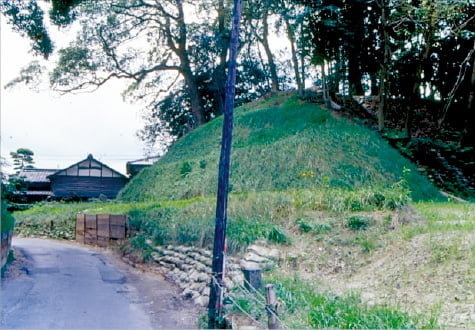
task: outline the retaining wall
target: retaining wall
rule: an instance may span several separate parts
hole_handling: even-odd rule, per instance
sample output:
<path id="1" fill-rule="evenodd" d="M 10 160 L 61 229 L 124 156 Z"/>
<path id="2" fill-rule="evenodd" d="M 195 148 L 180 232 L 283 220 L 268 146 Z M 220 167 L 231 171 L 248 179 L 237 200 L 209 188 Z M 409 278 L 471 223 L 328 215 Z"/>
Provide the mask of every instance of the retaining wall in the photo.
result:
<path id="1" fill-rule="evenodd" d="M 13 231 L 8 231 L 10 232 L 1 233 L 1 267 L 2 269 L 5 265 L 7 261 L 9 252 L 11 248 L 12 243 Z"/>
<path id="2" fill-rule="evenodd" d="M 82 243 L 92 245 L 96 245 L 104 247 L 108 246 L 110 243 L 120 241 L 125 239 L 127 230 L 127 216 L 123 215 L 101 214 L 96 215 L 78 214 L 76 216 L 76 240 Z"/>
<path id="3" fill-rule="evenodd" d="M 178 246 L 156 246 L 152 256 L 156 266 L 164 276 L 182 289 L 182 296 L 193 300 L 195 304 L 202 306 L 207 306 L 209 301 L 209 284 L 211 280 L 211 273 L 212 255 L 211 251 L 194 247 Z M 227 257 L 224 281 L 225 290 L 230 290 L 237 286 L 244 286 L 244 269 L 265 269 L 274 266 L 279 257 L 279 250 L 253 245 L 251 245 L 243 258 L 231 257 Z"/>

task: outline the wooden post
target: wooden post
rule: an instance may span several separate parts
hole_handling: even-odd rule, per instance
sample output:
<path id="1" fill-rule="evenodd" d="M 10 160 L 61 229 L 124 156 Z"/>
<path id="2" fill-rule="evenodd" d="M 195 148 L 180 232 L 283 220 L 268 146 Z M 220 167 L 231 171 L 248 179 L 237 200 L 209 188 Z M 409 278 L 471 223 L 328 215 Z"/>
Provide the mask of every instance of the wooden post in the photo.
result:
<path id="1" fill-rule="evenodd" d="M 262 271 L 259 269 L 242 269 L 243 274 L 244 272 L 245 282 L 245 288 L 249 290 L 249 291 L 253 290 L 257 290 L 256 291 L 260 289 L 262 284 Z"/>
<path id="2" fill-rule="evenodd" d="M 268 284 L 265 286 L 266 294 L 266 309 L 268 316 L 268 328 L 271 329 L 280 329 L 280 323 L 278 318 L 277 309 L 277 299 L 275 287 L 273 284 Z"/>
<path id="3" fill-rule="evenodd" d="M 224 114 L 222 136 L 221 150 L 219 168 L 215 231 L 212 264 L 212 279 L 210 285 L 210 295 L 208 309 L 208 328 L 213 329 L 222 327 L 221 321 L 223 309 L 223 296 L 222 292 L 224 271 L 224 254 L 226 237 L 227 208 L 229 184 L 229 174 L 232 139 L 233 119 L 237 58 L 239 38 L 239 30 L 241 15 L 242 0 L 234 0 L 233 19 L 230 42 L 230 55 L 225 92 Z"/>

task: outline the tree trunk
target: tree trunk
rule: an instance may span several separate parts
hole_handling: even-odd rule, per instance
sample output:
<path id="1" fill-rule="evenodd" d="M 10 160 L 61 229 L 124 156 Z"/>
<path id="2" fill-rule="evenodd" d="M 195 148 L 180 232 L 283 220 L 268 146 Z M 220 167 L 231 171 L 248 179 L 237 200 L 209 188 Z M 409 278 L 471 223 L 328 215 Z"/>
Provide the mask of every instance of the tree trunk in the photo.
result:
<path id="1" fill-rule="evenodd" d="M 325 62 L 323 62 L 322 66 L 321 64 L 322 80 L 322 89 L 323 99 L 325 106 L 329 109 L 331 109 L 331 102 L 329 90 L 328 86 L 327 81 L 325 70 Z"/>
<path id="2" fill-rule="evenodd" d="M 185 78 L 185 82 L 188 87 L 188 91 L 190 99 L 191 107 L 191 111 L 193 119 L 192 129 L 198 127 L 205 123 L 205 119 L 201 102 L 201 97 L 198 89 L 198 85 L 195 77 L 191 71 L 191 69 L 187 69 L 183 74 Z"/>
<path id="3" fill-rule="evenodd" d="M 391 56 L 389 44 L 388 26 L 387 15 L 387 2 L 383 0 L 380 4 L 381 6 L 382 38 L 383 60 L 380 71 L 379 103 L 377 113 L 378 125 L 378 129 L 380 132 L 384 130 L 385 126 L 385 117 L 387 105 L 386 103 L 388 91 L 388 75 L 389 67 Z M 374 88 L 372 80 L 372 89 Z M 375 80 L 374 82 L 375 86 L 376 84 Z"/>
<path id="4" fill-rule="evenodd" d="M 377 112 L 378 127 L 378 131 L 382 132 L 385 128 L 385 116 L 386 110 L 387 104 L 386 106 L 387 82 L 387 75 L 386 70 L 382 69 L 381 72 L 381 80 L 380 85 L 379 102 Z"/>
<path id="5" fill-rule="evenodd" d="M 228 66 L 228 74 L 226 82 L 225 100 L 221 150 L 219 167 L 218 184 L 216 213 L 215 236 L 213 249 L 212 270 L 212 275 L 209 305 L 208 306 L 208 325 L 211 330 L 223 326 L 221 320 L 223 303 L 222 298 L 224 262 L 224 254 L 226 238 L 227 207 L 228 199 L 230 159 L 232 142 L 233 114 L 235 94 L 236 68 L 239 39 L 239 30 L 241 15 L 242 0 L 234 0 L 233 22 L 230 45 L 230 58 Z"/>
<path id="6" fill-rule="evenodd" d="M 294 69 L 295 77 L 296 82 L 297 86 L 298 95 L 302 97 L 304 89 L 303 80 L 300 73 L 297 52 L 296 53 L 295 41 L 294 30 L 288 19 L 284 14 L 283 18 L 285 22 L 287 31 L 287 35 L 290 42 L 291 47 L 292 61 Z"/>
<path id="7" fill-rule="evenodd" d="M 371 96 L 379 96 L 380 92 L 380 87 L 378 83 L 378 74 L 376 73 L 372 73 L 370 74 L 371 86 Z"/>
<path id="8" fill-rule="evenodd" d="M 188 88 L 191 106 L 191 111 L 193 119 L 192 128 L 195 128 L 205 123 L 205 119 L 201 103 L 201 99 L 196 78 L 192 71 L 187 48 L 187 29 L 184 16 L 183 4 L 181 0 L 177 0 L 178 17 L 177 20 L 179 24 L 179 36 L 177 40 L 178 44 L 176 48 L 177 54 L 180 59 L 182 69 L 181 72 L 182 73 L 186 84 Z M 174 43 L 171 39 L 169 42 Z"/>
<path id="9" fill-rule="evenodd" d="M 271 89 L 273 93 L 279 91 L 279 84 L 278 80 L 277 69 L 271 49 L 270 49 L 268 37 L 269 37 L 268 14 L 268 10 L 264 8 L 263 27 L 263 34 L 260 40 L 265 50 L 268 61 L 271 79 Z"/>

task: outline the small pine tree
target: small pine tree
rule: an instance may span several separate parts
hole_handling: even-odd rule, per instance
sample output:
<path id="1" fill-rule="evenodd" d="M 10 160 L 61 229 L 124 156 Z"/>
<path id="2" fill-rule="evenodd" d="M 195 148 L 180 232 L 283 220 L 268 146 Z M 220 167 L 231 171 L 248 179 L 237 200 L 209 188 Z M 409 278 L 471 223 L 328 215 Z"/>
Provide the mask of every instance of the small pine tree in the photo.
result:
<path id="1" fill-rule="evenodd" d="M 34 160 L 33 161 L 34 152 L 29 149 L 25 148 L 20 148 L 15 152 L 11 152 L 10 155 L 12 157 L 13 161 L 14 169 L 18 171 L 19 171 L 25 168 L 33 168 Z"/>

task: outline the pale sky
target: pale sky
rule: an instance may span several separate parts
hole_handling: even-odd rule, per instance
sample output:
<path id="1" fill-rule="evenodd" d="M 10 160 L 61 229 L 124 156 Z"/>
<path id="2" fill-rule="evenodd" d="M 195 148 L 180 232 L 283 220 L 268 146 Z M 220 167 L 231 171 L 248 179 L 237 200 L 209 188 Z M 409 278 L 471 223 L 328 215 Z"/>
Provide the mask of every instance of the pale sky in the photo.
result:
<path id="1" fill-rule="evenodd" d="M 45 89 L 39 92 L 32 91 L 22 85 L 17 86 L 12 89 L 4 89 L 4 85 L 19 75 L 20 69 L 36 58 L 29 53 L 30 47 L 29 40 L 12 31 L 2 14 L 0 18 L 0 62 L 1 68 L 0 72 L 1 156 L 11 163 L 10 152 L 22 148 L 31 149 L 34 153 L 35 167 L 40 168 L 63 169 L 85 158 L 90 154 L 107 165 L 124 174 L 127 161 L 144 158 L 144 145 L 136 136 L 136 131 L 142 127 L 139 111 L 144 107 L 140 104 L 134 105 L 124 103 L 120 94 L 125 87 L 118 81 L 109 83 L 92 93 L 60 96 L 56 93 Z M 13 169 L 6 167 L 3 171 L 10 173 Z M 75 35 L 70 33 L 71 39 Z"/>

